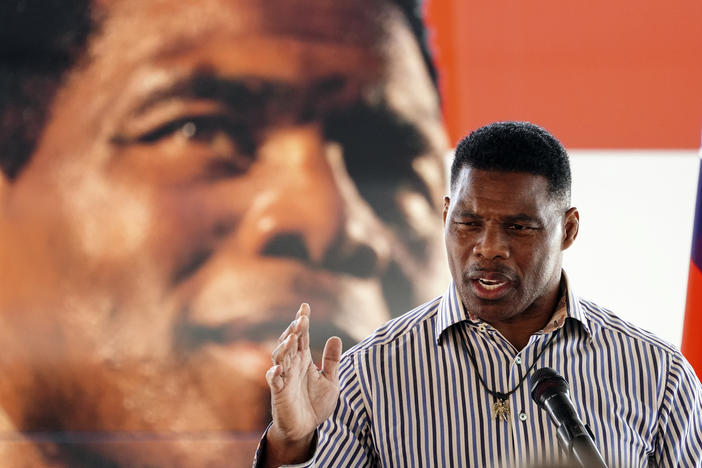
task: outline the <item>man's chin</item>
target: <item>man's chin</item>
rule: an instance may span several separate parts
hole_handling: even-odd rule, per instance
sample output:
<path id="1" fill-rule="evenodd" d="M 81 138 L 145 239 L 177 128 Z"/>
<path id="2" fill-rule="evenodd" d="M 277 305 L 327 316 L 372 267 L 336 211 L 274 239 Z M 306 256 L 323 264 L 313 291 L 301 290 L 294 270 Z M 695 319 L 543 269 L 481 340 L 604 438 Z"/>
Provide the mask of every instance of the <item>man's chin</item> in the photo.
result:
<path id="1" fill-rule="evenodd" d="M 513 301 L 506 298 L 494 299 L 486 299 L 471 297 L 468 301 L 464 301 L 467 312 L 485 322 L 490 323 L 494 323 L 508 320 L 514 316 L 515 307 Z"/>
<path id="2" fill-rule="evenodd" d="M 218 419 L 214 427 L 220 427 L 224 430 L 244 432 L 256 432 L 264 428 L 270 418 L 270 398 L 269 389 L 265 380 L 265 373 L 271 365 L 272 345 L 242 341 L 225 344 L 208 344 L 196 352 L 188 361 L 194 381 L 193 387 L 211 411 L 211 416 Z"/>

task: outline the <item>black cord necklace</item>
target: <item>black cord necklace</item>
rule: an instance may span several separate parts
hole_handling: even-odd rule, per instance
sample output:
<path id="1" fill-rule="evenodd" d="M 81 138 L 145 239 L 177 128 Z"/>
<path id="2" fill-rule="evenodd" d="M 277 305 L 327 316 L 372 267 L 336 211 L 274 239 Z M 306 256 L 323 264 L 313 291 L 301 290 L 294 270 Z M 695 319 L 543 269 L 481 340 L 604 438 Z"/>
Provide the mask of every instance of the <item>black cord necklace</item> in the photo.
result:
<path id="1" fill-rule="evenodd" d="M 467 334 L 464 345 L 473 367 L 476 376 L 483 387 L 494 399 L 492 407 L 493 416 L 497 419 L 501 418 L 505 421 L 509 420 L 510 414 L 509 396 L 518 390 L 522 385 L 542 355 L 555 339 L 555 338 L 560 329 L 553 332 L 554 333 L 538 354 L 531 365 L 527 370 L 524 375 L 513 389 L 506 393 L 500 392 L 490 389 L 478 371 L 478 366 L 474 352 L 467 344 Z"/>

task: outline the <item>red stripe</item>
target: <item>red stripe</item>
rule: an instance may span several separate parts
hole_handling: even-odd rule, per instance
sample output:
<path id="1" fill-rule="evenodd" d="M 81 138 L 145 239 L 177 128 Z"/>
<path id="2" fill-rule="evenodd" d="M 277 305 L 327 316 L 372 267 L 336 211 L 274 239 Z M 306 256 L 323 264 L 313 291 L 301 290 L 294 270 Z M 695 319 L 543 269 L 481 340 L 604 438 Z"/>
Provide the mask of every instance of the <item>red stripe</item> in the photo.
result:
<path id="1" fill-rule="evenodd" d="M 702 272 L 695 263 L 691 261 L 690 264 L 686 307 L 682 343 L 682 352 L 692 365 L 700 379 L 702 379 L 702 336 L 699 335 L 702 331 Z"/>

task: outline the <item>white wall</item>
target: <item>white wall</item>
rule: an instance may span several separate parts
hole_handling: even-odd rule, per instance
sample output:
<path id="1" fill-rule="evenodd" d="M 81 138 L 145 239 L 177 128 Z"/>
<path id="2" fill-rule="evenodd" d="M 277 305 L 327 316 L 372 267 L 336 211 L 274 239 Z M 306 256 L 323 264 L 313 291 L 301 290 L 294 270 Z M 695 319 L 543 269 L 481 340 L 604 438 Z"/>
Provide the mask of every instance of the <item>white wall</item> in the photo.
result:
<path id="1" fill-rule="evenodd" d="M 581 217 L 580 231 L 577 241 L 565 254 L 564 264 L 578 294 L 611 309 L 620 316 L 679 346 L 681 339 L 699 163 L 697 151 L 647 151 L 570 150 L 573 178 L 573 205 L 578 207 Z"/>

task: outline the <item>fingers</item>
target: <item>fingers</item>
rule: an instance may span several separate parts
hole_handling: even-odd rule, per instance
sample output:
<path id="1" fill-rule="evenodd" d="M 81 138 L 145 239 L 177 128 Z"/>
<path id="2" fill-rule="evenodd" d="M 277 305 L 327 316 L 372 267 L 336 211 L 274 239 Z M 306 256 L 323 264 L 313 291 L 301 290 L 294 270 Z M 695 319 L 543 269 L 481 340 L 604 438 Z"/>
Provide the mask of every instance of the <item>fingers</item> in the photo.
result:
<path id="1" fill-rule="evenodd" d="M 309 320 L 311 312 L 309 304 L 303 303 L 297 313 L 296 317 L 294 330 L 300 338 L 299 345 L 299 350 L 303 351 L 309 349 Z"/>
<path id="2" fill-rule="evenodd" d="M 293 355 L 298 352 L 298 336 L 295 334 L 291 334 L 281 343 L 276 347 L 272 354 L 272 361 L 274 365 L 281 365 L 283 373 L 284 375 L 289 369 L 290 362 L 292 359 Z"/>
<path id="3" fill-rule="evenodd" d="M 301 316 L 305 315 L 309 318 L 311 311 L 309 304 L 306 303 L 302 303 L 296 315 L 296 319 L 300 318 Z"/>
<path id="4" fill-rule="evenodd" d="M 284 387 L 284 382 L 282 376 L 282 366 L 278 365 L 275 365 L 266 372 L 266 379 L 270 388 L 276 393 L 280 392 Z"/>
<path id="5" fill-rule="evenodd" d="M 285 378 L 289 375 L 295 375 L 294 368 L 300 361 L 298 353 L 298 337 L 294 334 L 290 336 L 274 350 L 272 357 L 273 365 L 266 373 L 266 379 L 273 394 L 277 394 L 285 388 L 286 381 Z"/>
<path id="6" fill-rule="evenodd" d="M 295 332 L 299 338 L 299 345 L 298 349 L 302 352 L 309 352 L 310 343 L 309 326 L 310 324 L 308 315 L 302 315 L 297 321 L 298 323 Z"/>
<path id="7" fill-rule="evenodd" d="M 340 361 L 342 349 L 342 343 L 340 338 L 336 337 L 332 337 L 327 340 L 323 353 L 322 364 L 322 371 L 325 376 L 332 380 L 338 380 L 338 375 L 339 361 Z"/>
<path id="8" fill-rule="evenodd" d="M 266 379 L 274 394 L 284 390 L 286 383 L 286 377 L 293 373 L 294 367 L 306 361 L 304 356 L 310 356 L 309 343 L 310 343 L 309 326 L 310 308 L 308 304 L 303 303 L 296 314 L 296 318 L 280 336 L 278 345 L 271 355 L 273 366 L 266 372 Z M 341 341 L 335 337 L 336 343 L 330 338 L 325 349 L 325 357 L 327 353 L 327 347 L 330 351 L 330 359 L 336 360 L 336 364 L 333 363 L 327 366 L 330 372 L 335 376 L 341 349 Z"/>
<path id="9" fill-rule="evenodd" d="M 303 303 L 296 314 L 295 318 L 278 339 L 279 344 L 288 337 L 296 328 L 299 325 L 301 317 L 306 316 L 309 320 L 310 312 L 310 308 L 307 303 Z"/>

